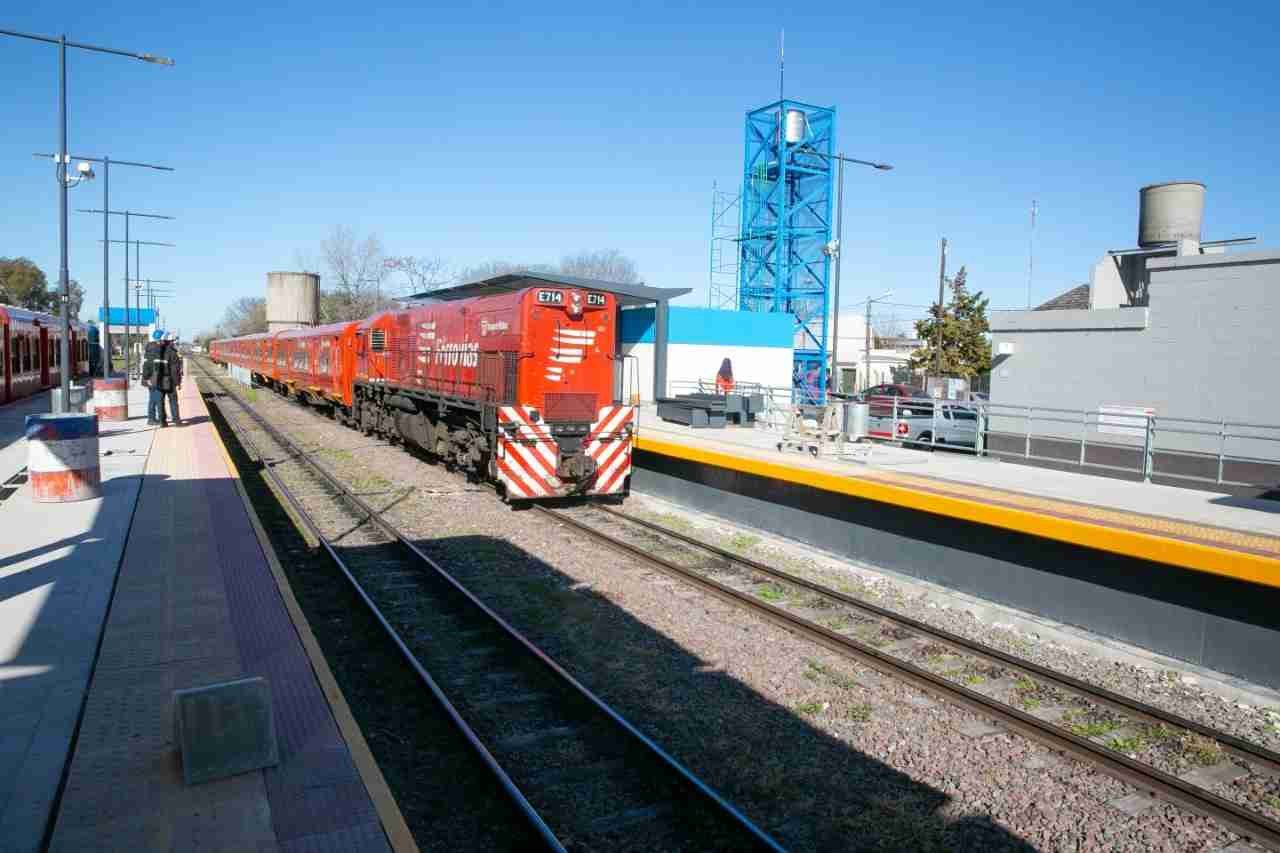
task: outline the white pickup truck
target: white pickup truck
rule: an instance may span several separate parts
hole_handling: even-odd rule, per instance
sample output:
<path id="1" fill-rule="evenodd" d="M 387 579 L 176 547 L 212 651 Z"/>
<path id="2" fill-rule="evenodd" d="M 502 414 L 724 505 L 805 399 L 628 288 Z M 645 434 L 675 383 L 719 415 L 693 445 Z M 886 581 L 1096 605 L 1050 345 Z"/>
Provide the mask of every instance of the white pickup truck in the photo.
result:
<path id="1" fill-rule="evenodd" d="M 926 447 L 941 445 L 976 447 L 978 421 L 977 410 L 961 403 L 912 398 L 908 399 L 898 398 L 894 407 L 891 400 L 872 399 L 868 427 L 869 435 L 874 438 L 896 440 L 907 446 Z"/>

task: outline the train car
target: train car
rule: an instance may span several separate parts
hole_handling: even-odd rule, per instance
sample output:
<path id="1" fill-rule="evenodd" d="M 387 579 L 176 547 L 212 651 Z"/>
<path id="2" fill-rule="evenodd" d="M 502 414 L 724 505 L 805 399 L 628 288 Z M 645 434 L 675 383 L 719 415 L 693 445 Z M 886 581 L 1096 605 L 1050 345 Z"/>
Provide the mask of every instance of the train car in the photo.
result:
<path id="1" fill-rule="evenodd" d="M 414 445 L 474 475 L 493 481 L 506 500 L 517 501 L 577 495 L 621 496 L 629 492 L 635 409 L 614 399 L 617 310 L 613 294 L 568 286 L 546 285 L 490 296 L 423 304 L 379 314 L 363 321 L 213 342 L 214 359 L 249 368 L 259 382 L 312 403 L 323 404 L 346 425 Z"/>
<path id="2" fill-rule="evenodd" d="M 0 306 L 0 371 L 4 379 L 0 392 L 0 404 L 36 394 L 61 383 L 61 349 L 62 327 L 60 317 L 11 306 Z M 72 379 L 87 377 L 89 369 L 89 345 L 86 325 L 72 320 L 70 346 Z"/>
<path id="3" fill-rule="evenodd" d="M 612 294 L 565 286 L 544 285 L 504 294 L 428 304 L 378 315 L 362 323 L 356 337 L 356 367 L 351 418 L 365 432 L 395 433 L 462 468 L 491 477 L 510 501 L 574 495 L 624 495 L 629 488 L 635 408 L 619 404 L 613 397 L 616 336 L 616 308 Z"/>

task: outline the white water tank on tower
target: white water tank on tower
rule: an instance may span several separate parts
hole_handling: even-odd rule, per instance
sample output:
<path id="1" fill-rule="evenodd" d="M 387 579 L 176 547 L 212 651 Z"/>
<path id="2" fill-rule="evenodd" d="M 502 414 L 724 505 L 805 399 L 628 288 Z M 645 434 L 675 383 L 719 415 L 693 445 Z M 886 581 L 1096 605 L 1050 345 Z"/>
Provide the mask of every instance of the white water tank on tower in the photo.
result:
<path id="1" fill-rule="evenodd" d="M 299 272 L 268 272 L 266 308 L 268 331 L 272 332 L 319 325 L 319 276 L 313 273 Z"/>
<path id="2" fill-rule="evenodd" d="M 1175 243 L 1185 240 L 1200 242 L 1204 206 L 1205 184 L 1197 182 L 1172 182 L 1145 186 L 1140 189 L 1139 233 L 1138 245 L 1145 248 L 1161 244 Z"/>
<path id="3" fill-rule="evenodd" d="M 785 139 L 788 144 L 795 144 L 801 142 L 806 137 L 807 123 L 807 118 L 804 112 L 798 109 L 787 109 L 785 116 Z"/>

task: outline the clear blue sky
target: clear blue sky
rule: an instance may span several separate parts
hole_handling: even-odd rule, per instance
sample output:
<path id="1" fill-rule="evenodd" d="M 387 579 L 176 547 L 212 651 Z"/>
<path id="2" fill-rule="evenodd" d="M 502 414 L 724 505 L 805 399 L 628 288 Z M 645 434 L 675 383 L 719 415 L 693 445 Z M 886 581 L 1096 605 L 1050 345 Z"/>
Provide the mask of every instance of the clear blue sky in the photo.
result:
<path id="1" fill-rule="evenodd" d="M 175 175 L 114 169 L 111 206 L 177 215 L 178 222 L 141 225 L 136 237 L 179 243 L 177 249 L 143 249 L 143 275 L 178 280 L 183 296 L 167 305 L 170 323 L 188 335 L 212 324 L 235 296 L 263 294 L 267 270 L 292 268 L 295 250 L 313 250 L 334 223 L 377 232 L 393 254 L 439 255 L 459 266 L 494 258 L 551 262 L 574 250 L 615 246 L 634 258 L 650 284 L 694 287 L 699 304 L 706 298 L 710 186 L 740 181 L 743 113 L 777 97 L 776 30 L 786 26 L 788 96 L 838 108 L 839 146 L 850 155 L 894 163 L 895 172 L 852 171 L 846 187 L 844 303 L 893 287 L 900 302 L 927 303 L 936 287 L 938 237 L 950 238 L 952 266 L 967 264 L 970 282 L 1005 308 L 1025 303 L 1029 204 L 1040 200 L 1034 297 L 1037 302 L 1084 280 L 1101 251 L 1135 244 L 1137 188 L 1146 183 L 1189 177 L 1207 182 L 1206 238 L 1255 234 L 1274 247 L 1280 230 L 1280 64 L 1274 59 L 1280 12 L 1274 4 L 1027 5 L 947 4 L 928 9 L 830 4 L 730 8 L 717 5 L 514 4 L 431 9 L 416 3 L 102 3 L 57 15 L 40 4 L 6 4 L 0 26 L 55 35 L 64 21 L 76 40 L 174 56 L 173 69 L 77 51 L 70 55 L 72 151 L 174 165 Z M 4 130 L 0 135 L 1 255 L 27 255 L 57 277 L 57 203 L 51 167 L 29 156 L 56 146 L 56 48 L 0 37 Z M 84 318 L 97 315 L 102 277 L 99 217 L 71 215 L 71 270 L 89 289 Z M 71 191 L 71 207 L 100 207 L 101 181 Z M 122 275 L 119 247 L 112 254 L 112 278 Z"/>

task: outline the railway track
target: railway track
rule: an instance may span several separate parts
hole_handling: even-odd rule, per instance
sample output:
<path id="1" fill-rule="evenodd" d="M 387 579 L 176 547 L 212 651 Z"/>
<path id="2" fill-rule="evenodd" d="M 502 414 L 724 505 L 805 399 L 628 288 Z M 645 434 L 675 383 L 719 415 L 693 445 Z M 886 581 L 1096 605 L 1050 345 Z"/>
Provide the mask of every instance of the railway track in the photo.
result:
<path id="1" fill-rule="evenodd" d="M 501 788 L 529 829 L 551 850 L 782 849 L 746 817 L 521 634 L 384 518 L 383 514 L 228 389 L 222 379 L 197 361 L 201 375 L 222 393 L 208 396 L 303 526 L 320 545 Z M 237 405 L 235 414 L 224 403 L 229 399 Z"/>
<path id="2" fill-rule="evenodd" d="M 537 506 L 537 510 L 602 544 L 630 556 L 655 569 L 756 614 L 841 655 L 852 657 L 890 676 L 905 681 L 1041 743 L 1085 761 L 1144 792 L 1210 818 L 1272 850 L 1280 850 L 1280 824 L 1193 783 L 1139 761 L 1097 739 L 1074 733 L 1042 715 L 1034 714 L 942 676 L 904 658 L 902 652 L 922 642 L 941 645 L 962 656 L 1017 673 L 1143 723 L 1182 729 L 1218 743 L 1223 751 L 1268 773 L 1280 772 L 1280 754 L 1164 710 L 1056 672 L 1029 661 L 852 597 L 833 589 L 609 507 L 595 505 L 566 510 Z M 856 616 L 849 624 L 879 624 L 897 642 L 886 648 L 824 625 L 811 618 L 816 604 L 828 623 L 842 610 Z M 782 602 L 788 589 L 805 592 L 804 613 Z M 760 584 L 770 583 L 775 603 L 762 599 Z"/>

